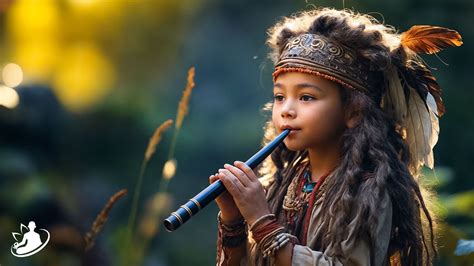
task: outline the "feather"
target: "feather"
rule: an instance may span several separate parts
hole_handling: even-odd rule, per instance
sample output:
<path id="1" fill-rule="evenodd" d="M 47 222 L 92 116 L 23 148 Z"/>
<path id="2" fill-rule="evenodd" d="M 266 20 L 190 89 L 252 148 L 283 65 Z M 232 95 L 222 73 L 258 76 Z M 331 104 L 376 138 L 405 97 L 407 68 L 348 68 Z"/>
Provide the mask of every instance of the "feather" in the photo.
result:
<path id="1" fill-rule="evenodd" d="M 387 92 L 384 97 L 384 107 L 385 111 L 399 123 L 406 119 L 407 112 L 406 97 L 404 93 L 404 90 L 400 81 L 400 76 L 399 78 L 398 72 L 395 67 L 391 67 L 387 72 L 388 82 L 388 88 Z"/>
<path id="2" fill-rule="evenodd" d="M 435 100 L 433 96 L 429 93 L 428 92 L 426 99 L 426 104 L 430 111 L 434 112 L 438 117 L 437 105 Z"/>
<path id="3" fill-rule="evenodd" d="M 461 35 L 457 31 L 441 27 L 424 25 L 417 25 L 412 27 L 407 31 L 401 34 L 400 41 L 401 48 L 416 53 L 407 62 L 399 62 L 398 71 L 391 69 L 388 75 L 389 87 L 385 99 L 387 103 L 386 107 L 400 123 L 402 128 L 406 133 L 405 141 L 408 145 L 411 159 L 410 170 L 414 175 L 418 175 L 420 168 L 425 165 L 432 169 L 434 165 L 433 149 L 438 140 L 439 132 L 439 119 L 445 112 L 445 107 L 441 97 L 442 91 L 431 71 L 424 64 L 417 54 L 424 53 L 431 54 L 436 53 L 447 47 L 462 45 Z M 403 97 L 405 101 L 400 101 Z"/>
<path id="4" fill-rule="evenodd" d="M 434 166 L 434 162 L 433 149 L 438 140 L 439 130 L 439 122 L 435 112 L 431 110 L 434 104 L 434 99 L 432 95 L 428 94 L 429 103 L 428 104 L 424 101 L 414 88 L 409 87 L 410 91 L 408 102 L 407 114 L 407 118 L 402 125 L 406 128 L 407 134 L 407 142 L 409 147 L 414 169 L 416 173 L 421 166 L 425 165 L 432 169 Z"/>
<path id="5" fill-rule="evenodd" d="M 416 75 L 423 87 L 424 85 L 426 90 L 429 92 L 427 93 L 432 95 L 436 103 L 437 108 L 437 114 L 440 118 L 445 112 L 445 107 L 443 102 L 441 96 L 442 91 L 441 88 L 437 82 L 435 77 L 433 75 L 430 70 L 428 70 L 425 66 L 421 65 L 420 65 L 415 69 Z"/>
<path id="6" fill-rule="evenodd" d="M 416 25 L 411 27 L 408 31 L 401 33 L 401 45 L 405 47 L 418 54 L 423 53 L 431 54 L 436 53 L 442 50 L 443 48 L 453 46 L 459 46 L 463 44 L 461 36 L 457 31 L 443 27 L 426 25 Z"/>
<path id="7" fill-rule="evenodd" d="M 431 94 L 435 101 L 437 106 L 436 115 L 440 118 L 445 112 L 445 107 L 441 97 L 442 92 L 441 88 L 437 82 L 431 71 L 419 62 L 413 60 L 409 60 L 406 67 L 401 69 L 401 71 L 408 85 L 415 89 L 420 95 L 424 99 L 426 99 L 427 95 Z M 435 111 L 434 109 L 431 110 Z"/>
<path id="8" fill-rule="evenodd" d="M 431 137 L 429 141 L 430 148 L 429 153 L 429 158 L 428 165 L 432 170 L 434 165 L 434 160 L 433 149 L 436 144 L 438 140 L 440 130 L 439 125 L 439 119 L 435 112 L 430 110 L 430 117 L 432 130 L 431 135 Z"/>

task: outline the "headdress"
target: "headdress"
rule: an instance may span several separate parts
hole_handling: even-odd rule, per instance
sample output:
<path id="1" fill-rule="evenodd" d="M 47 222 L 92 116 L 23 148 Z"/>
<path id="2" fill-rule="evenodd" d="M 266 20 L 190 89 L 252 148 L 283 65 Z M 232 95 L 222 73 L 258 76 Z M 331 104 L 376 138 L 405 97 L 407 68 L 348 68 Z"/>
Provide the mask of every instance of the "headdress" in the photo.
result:
<path id="1" fill-rule="evenodd" d="M 275 67 L 276 69 L 273 74 L 274 80 L 281 72 L 296 71 L 306 71 L 335 81 L 350 88 L 355 88 L 362 91 L 367 92 L 370 86 L 368 74 L 368 64 L 361 60 L 357 60 L 356 53 L 348 47 L 338 43 L 322 35 L 314 34 L 300 34 L 288 40 Z"/>
<path id="2" fill-rule="evenodd" d="M 444 115 L 445 109 L 441 96 L 441 89 L 432 73 L 424 64 L 418 54 L 424 53 L 431 54 L 436 53 L 449 46 L 460 46 L 462 42 L 460 34 L 454 30 L 436 26 L 416 25 L 400 35 L 398 47 L 393 48 L 390 52 L 392 59 L 389 65 L 383 71 L 373 70 L 367 59 L 363 59 L 350 47 L 320 34 L 310 33 L 303 33 L 289 38 L 281 52 L 272 75 L 275 82 L 278 75 L 285 72 L 295 71 L 317 75 L 331 80 L 351 89 L 355 89 L 371 97 L 396 121 L 401 128 L 399 132 L 408 145 L 411 159 L 410 170 L 413 174 L 417 174 L 421 166 L 425 165 L 430 168 L 434 167 L 433 148 L 438 139 L 439 129 L 438 117 Z M 380 83 L 382 74 L 384 82 Z"/>

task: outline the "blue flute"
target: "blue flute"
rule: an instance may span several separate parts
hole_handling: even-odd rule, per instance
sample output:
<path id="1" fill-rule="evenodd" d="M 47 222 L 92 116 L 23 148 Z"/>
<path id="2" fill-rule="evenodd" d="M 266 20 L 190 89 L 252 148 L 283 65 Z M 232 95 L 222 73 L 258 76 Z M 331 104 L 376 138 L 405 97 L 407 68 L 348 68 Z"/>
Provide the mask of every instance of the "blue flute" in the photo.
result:
<path id="1" fill-rule="evenodd" d="M 176 211 L 171 213 L 169 217 L 163 221 L 165 228 L 170 232 L 175 230 L 206 206 L 210 202 L 214 200 L 222 193 L 226 190 L 226 189 L 221 180 L 217 180 L 191 199 L 185 204 L 180 206 L 180 208 Z M 273 140 L 244 163 L 252 169 L 261 163 L 284 139 L 289 133 L 291 129 L 286 129 Z"/>

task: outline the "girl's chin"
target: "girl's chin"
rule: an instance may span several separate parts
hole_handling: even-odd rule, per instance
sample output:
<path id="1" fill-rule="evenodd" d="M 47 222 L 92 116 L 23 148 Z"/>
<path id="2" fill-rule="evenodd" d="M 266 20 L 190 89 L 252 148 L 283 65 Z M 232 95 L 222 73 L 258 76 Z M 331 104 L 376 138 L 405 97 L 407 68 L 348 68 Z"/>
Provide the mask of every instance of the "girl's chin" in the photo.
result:
<path id="1" fill-rule="evenodd" d="M 287 149 L 291 151 L 299 151 L 304 149 L 304 147 L 301 147 L 303 146 L 296 144 L 298 143 L 294 143 L 294 141 L 290 141 L 284 140 L 284 143 Z"/>

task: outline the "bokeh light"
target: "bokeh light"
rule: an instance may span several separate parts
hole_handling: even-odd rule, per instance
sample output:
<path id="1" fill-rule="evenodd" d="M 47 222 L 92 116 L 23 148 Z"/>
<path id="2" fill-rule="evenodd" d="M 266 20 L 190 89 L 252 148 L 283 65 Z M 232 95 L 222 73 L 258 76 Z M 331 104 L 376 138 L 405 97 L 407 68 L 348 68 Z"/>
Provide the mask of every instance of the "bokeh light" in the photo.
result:
<path id="1" fill-rule="evenodd" d="M 0 105 L 8 108 L 11 109 L 15 108 L 19 103 L 19 96 L 16 90 L 12 88 L 2 85 L 0 85 Z"/>
<path id="2" fill-rule="evenodd" d="M 37 82 L 47 81 L 54 71 L 55 64 L 57 59 L 60 55 L 59 39 L 59 29 L 61 19 L 58 8 L 54 1 L 50 0 L 41 1 L 23 0 L 15 1 L 7 15 L 7 32 L 12 48 L 12 57 L 13 61 L 22 66 L 25 78 Z"/>
<path id="3" fill-rule="evenodd" d="M 3 82 L 4 82 L 6 86 L 13 88 L 17 86 L 22 82 L 23 78 L 23 72 L 20 66 L 16 64 L 12 63 L 8 63 L 3 69 L 2 74 Z"/>
<path id="4" fill-rule="evenodd" d="M 115 78 L 114 70 L 112 65 L 99 49 L 92 44 L 88 43 L 79 44 L 64 52 L 61 63 L 59 66 L 53 82 L 53 87 L 60 101 L 68 108 L 75 111 L 81 111 L 96 104 L 107 95 L 110 90 Z"/>
<path id="5" fill-rule="evenodd" d="M 175 175 L 177 166 L 177 161 L 174 159 L 169 159 L 165 164 L 163 168 L 163 176 L 164 178 L 169 180 L 170 179 Z"/>

